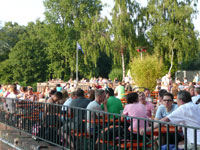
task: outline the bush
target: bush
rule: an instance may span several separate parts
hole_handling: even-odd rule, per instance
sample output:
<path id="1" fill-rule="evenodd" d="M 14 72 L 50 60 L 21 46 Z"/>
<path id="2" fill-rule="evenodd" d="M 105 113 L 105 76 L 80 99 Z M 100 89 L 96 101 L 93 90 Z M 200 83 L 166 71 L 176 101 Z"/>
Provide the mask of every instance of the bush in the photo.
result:
<path id="1" fill-rule="evenodd" d="M 150 55 L 148 56 L 143 57 L 143 60 L 140 59 L 142 58 L 134 58 L 130 64 L 130 68 L 132 77 L 135 82 L 137 86 L 141 87 L 145 87 L 148 88 L 153 91 L 155 89 L 156 83 L 156 79 L 158 79 L 162 77 L 163 73 L 162 74 L 163 68 L 163 63 L 160 59 L 159 61 L 155 55 Z"/>
<path id="2" fill-rule="evenodd" d="M 109 75 L 108 75 L 111 80 L 114 80 L 116 78 L 121 81 L 123 77 L 122 73 L 122 69 L 116 68 L 112 69 L 112 70 Z"/>

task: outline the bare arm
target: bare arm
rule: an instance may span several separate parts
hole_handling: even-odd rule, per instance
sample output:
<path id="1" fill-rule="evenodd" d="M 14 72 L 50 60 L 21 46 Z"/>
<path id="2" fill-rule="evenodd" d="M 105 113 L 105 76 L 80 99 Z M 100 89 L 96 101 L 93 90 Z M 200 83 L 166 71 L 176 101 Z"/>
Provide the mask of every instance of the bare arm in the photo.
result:
<path id="1" fill-rule="evenodd" d="M 165 117 L 163 118 L 159 121 L 166 122 L 170 122 L 169 118 Z M 159 127 L 159 123 L 155 123 L 154 125 L 154 129 Z M 148 127 L 146 130 L 146 132 L 151 131 L 151 127 Z M 141 129 L 140 132 L 141 135 L 143 135 L 144 131 L 144 129 Z M 161 124 L 161 126 L 164 126 L 164 124 Z"/>

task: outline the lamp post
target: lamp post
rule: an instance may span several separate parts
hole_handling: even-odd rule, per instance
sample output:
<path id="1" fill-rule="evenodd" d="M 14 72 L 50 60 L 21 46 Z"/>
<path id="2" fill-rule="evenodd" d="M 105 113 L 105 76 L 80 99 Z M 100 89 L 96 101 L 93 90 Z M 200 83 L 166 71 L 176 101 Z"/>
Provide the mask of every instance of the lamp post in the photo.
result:
<path id="1" fill-rule="evenodd" d="M 141 59 L 142 61 L 143 57 L 142 53 L 145 52 L 146 52 L 146 48 L 144 47 L 139 47 L 138 49 L 137 47 L 137 52 L 140 52 Z"/>

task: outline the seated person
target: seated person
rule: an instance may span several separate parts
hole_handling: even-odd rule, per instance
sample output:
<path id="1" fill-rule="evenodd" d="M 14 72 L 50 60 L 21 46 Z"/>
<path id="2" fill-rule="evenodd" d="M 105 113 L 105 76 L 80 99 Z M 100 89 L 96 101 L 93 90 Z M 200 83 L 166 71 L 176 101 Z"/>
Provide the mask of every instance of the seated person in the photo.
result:
<path id="1" fill-rule="evenodd" d="M 123 108 L 121 100 L 115 97 L 114 94 L 114 90 L 111 88 L 106 88 L 105 90 L 107 101 L 107 111 L 111 113 L 121 114 L 120 113 L 120 111 L 124 109 Z M 101 106 L 102 110 L 104 110 L 104 106 L 102 103 Z M 112 119 L 112 116 L 111 117 Z"/>
<path id="2" fill-rule="evenodd" d="M 191 96 L 189 92 L 185 91 L 179 91 L 177 97 L 177 103 L 179 107 L 174 111 L 173 112 L 162 119 L 160 121 L 166 122 L 170 122 L 174 124 L 178 124 L 195 127 L 199 128 L 200 126 L 200 107 L 192 102 Z M 194 129 L 188 127 L 187 130 L 187 136 L 185 137 L 187 142 L 187 148 L 188 150 L 192 150 L 195 149 L 195 141 L 197 144 L 196 150 L 200 150 L 200 130 L 197 130 L 196 135 L 196 140 L 194 137 Z M 158 128 L 159 124 L 154 124 L 154 128 Z M 149 127 L 145 130 L 147 131 L 151 131 L 151 128 Z M 140 130 L 141 135 L 143 134 L 144 130 Z"/>
<path id="3" fill-rule="evenodd" d="M 103 104 L 105 109 L 105 112 L 107 112 L 107 104 L 106 106 L 107 101 L 106 96 L 104 90 L 96 90 L 95 93 L 95 100 L 89 103 L 87 107 L 88 110 L 90 110 L 103 111 L 101 107 L 101 104 Z M 94 116 L 95 114 L 96 116 L 96 113 L 92 111 L 87 111 L 87 120 L 93 120 Z M 90 123 L 87 123 L 87 131 L 89 131 L 90 127 L 89 129 Z M 91 123 L 91 127 L 93 126 Z M 90 117 L 91 115 L 91 119 Z"/>
<path id="4" fill-rule="evenodd" d="M 142 92 L 140 92 L 139 95 L 139 103 L 143 104 L 146 108 L 147 116 L 149 118 L 153 117 L 152 116 L 152 112 L 154 111 L 154 106 L 152 105 L 153 104 L 148 101 L 146 101 L 145 96 L 146 95 Z"/>
<path id="5" fill-rule="evenodd" d="M 144 91 L 146 101 L 152 102 L 152 99 L 150 94 L 150 90 L 147 88 L 145 88 Z"/>
<path id="6" fill-rule="evenodd" d="M 128 103 L 125 107 L 123 111 L 123 115 L 131 116 L 132 117 L 147 118 L 146 108 L 143 104 L 139 103 L 138 98 L 138 94 L 136 93 L 131 93 L 127 95 L 127 103 Z M 138 123 L 137 124 L 138 120 L 137 119 L 133 119 L 133 123 L 129 128 L 128 128 L 131 133 L 131 127 L 132 125 L 133 131 L 133 139 L 137 139 L 137 129 L 138 131 L 137 127 Z M 144 127 L 144 120 L 140 120 L 140 129 L 143 129 Z M 146 126 L 148 127 L 148 123 Z M 127 133 L 127 134 L 131 135 L 128 133 Z"/>
<path id="7" fill-rule="evenodd" d="M 70 106 L 72 101 L 77 98 L 77 96 L 76 91 L 74 91 L 70 94 L 70 98 L 67 99 L 63 105 L 64 106 Z M 62 107 L 62 111 L 66 111 L 67 108 L 66 107 Z"/>
<path id="8" fill-rule="evenodd" d="M 89 90 L 87 94 L 89 100 L 90 99 L 91 101 L 95 100 L 95 90 L 91 90 L 93 89 Z"/>
<path id="9" fill-rule="evenodd" d="M 173 98 L 174 98 L 172 94 L 170 93 L 166 93 L 163 95 L 163 99 L 162 102 L 163 100 L 163 105 L 160 105 L 157 110 L 155 118 L 155 120 L 159 120 L 165 117 L 171 113 L 178 108 L 177 104 L 173 104 Z"/>

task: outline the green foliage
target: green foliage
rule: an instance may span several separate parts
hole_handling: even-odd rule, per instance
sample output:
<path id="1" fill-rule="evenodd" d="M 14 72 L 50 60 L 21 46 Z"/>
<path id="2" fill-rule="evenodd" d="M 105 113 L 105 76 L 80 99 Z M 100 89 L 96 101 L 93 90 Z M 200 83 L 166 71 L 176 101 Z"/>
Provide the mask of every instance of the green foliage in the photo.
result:
<path id="1" fill-rule="evenodd" d="M 149 0 L 147 8 L 147 16 L 148 18 L 150 31 L 148 32 L 148 36 L 154 47 L 154 51 L 158 57 L 162 58 L 165 64 L 169 64 L 168 69 L 172 61 L 174 66 L 178 66 L 178 63 L 186 61 L 197 56 L 197 34 L 194 30 L 194 25 L 192 22 L 192 18 L 195 12 L 191 5 L 192 0 L 184 1 L 186 0 L 169 0 L 165 1 Z"/>
<path id="2" fill-rule="evenodd" d="M 12 61 L 8 59 L 2 62 L 0 62 L 0 67 L 1 65 L 0 70 L 0 82 L 4 84 L 14 83 L 13 80 L 13 66 L 11 64 Z"/>
<path id="3" fill-rule="evenodd" d="M 122 69 L 120 68 L 116 68 L 112 69 L 112 70 L 109 75 L 109 77 L 112 81 L 113 80 L 116 78 L 121 81 L 122 81 Z"/>
<path id="4" fill-rule="evenodd" d="M 24 26 L 20 26 L 16 23 L 9 22 L 5 23 L 5 26 L 0 29 L 0 62 L 4 60 L 8 59 L 9 52 L 11 51 L 11 50 L 19 40 L 20 35 L 21 35 L 25 32 L 25 28 Z"/>
<path id="5" fill-rule="evenodd" d="M 76 43 L 79 42 L 85 54 L 82 54 L 79 50 L 79 78 L 83 77 L 87 78 L 100 76 L 105 77 L 109 77 L 113 79 L 116 77 L 122 80 L 122 69 L 125 76 L 125 69 L 129 68 L 130 60 L 135 57 L 139 57 L 140 53 L 136 52 L 137 47 L 145 47 L 147 50 L 147 54 L 155 54 L 158 58 L 163 60 L 163 75 L 168 70 L 172 59 L 173 65 L 172 70 L 172 74 L 179 68 L 188 68 L 195 65 L 198 69 L 199 63 L 197 55 L 200 50 L 199 44 L 197 40 L 198 33 L 194 31 L 194 27 L 192 19 L 196 12 L 191 5 L 192 0 L 169 0 L 163 1 L 153 0 L 149 0 L 146 8 L 141 6 L 135 1 L 116 0 L 111 15 L 113 19 L 102 18 L 100 14 L 103 7 L 101 0 L 44 0 L 45 10 L 45 22 L 36 21 L 36 23 L 31 22 L 26 26 L 20 26 L 16 23 L 9 22 L 0 27 L 0 83 L 12 83 L 17 81 L 23 85 L 35 85 L 36 82 L 45 81 L 51 78 L 60 78 L 66 80 L 75 76 L 76 64 Z M 144 78 L 149 80 L 154 83 L 154 79 L 151 81 L 155 74 L 151 76 L 142 74 L 141 77 L 145 76 Z M 153 89 L 146 81 L 143 86 L 148 86 Z M 130 68 L 135 67 L 130 64 Z M 149 71 L 146 68 L 145 72 Z M 149 57 L 147 56 L 144 61 Z"/>
<path id="6" fill-rule="evenodd" d="M 155 89 L 156 83 L 156 79 L 159 79 L 164 74 L 163 69 L 163 65 L 162 61 L 158 60 L 158 58 L 154 55 L 148 55 L 143 58 L 143 60 L 140 59 L 142 58 L 134 58 L 130 64 L 130 68 L 132 77 L 135 82 L 137 86 L 141 87 L 145 87 L 150 89 L 153 90 Z"/>
<path id="7" fill-rule="evenodd" d="M 84 51 L 84 55 L 82 54 L 79 55 L 79 75 L 86 77 L 92 76 L 96 74 L 96 67 L 99 57 L 100 50 L 105 48 L 104 44 L 106 40 L 104 37 L 105 33 L 104 33 L 107 28 L 107 20 L 100 19 L 100 12 L 102 9 L 102 5 L 100 0 L 90 0 L 86 1 L 76 0 L 73 1 L 69 0 L 62 0 L 58 1 L 52 0 L 45 0 L 44 3 L 46 10 L 45 12 L 46 20 L 49 24 L 47 30 L 49 40 L 47 40 L 48 46 L 48 56 L 50 59 L 49 70 L 54 78 L 61 78 L 63 79 L 68 78 L 69 74 L 72 75 L 74 74 L 76 65 L 76 44 L 78 40 Z"/>
<path id="8" fill-rule="evenodd" d="M 1 77 L 1 81 L 5 83 L 9 83 L 7 82 L 13 83 L 16 81 L 23 85 L 31 85 L 34 83 L 38 82 L 45 81 L 48 76 L 48 61 L 45 49 L 46 45 L 43 41 L 42 36 L 40 36 L 39 31 L 39 30 L 43 30 L 42 29 L 43 24 L 39 22 L 36 23 L 38 24 L 31 23 L 27 26 L 26 31 L 23 35 L 20 36 L 19 40 L 12 50 L 9 54 L 9 59 L 3 62 L 2 65 L 1 71 L 0 71 L 2 75 Z"/>

